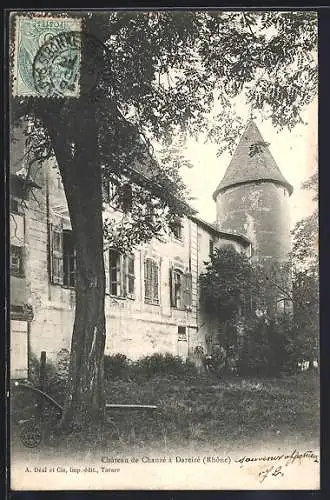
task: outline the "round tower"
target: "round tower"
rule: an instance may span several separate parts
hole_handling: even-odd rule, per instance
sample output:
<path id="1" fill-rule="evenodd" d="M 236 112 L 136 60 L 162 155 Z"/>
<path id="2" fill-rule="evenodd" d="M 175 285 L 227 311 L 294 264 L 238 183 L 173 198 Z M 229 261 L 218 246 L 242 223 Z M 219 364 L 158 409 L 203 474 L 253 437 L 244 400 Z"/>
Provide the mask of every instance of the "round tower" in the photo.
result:
<path id="1" fill-rule="evenodd" d="M 251 119 L 248 123 L 224 176 L 213 195 L 213 198 L 216 202 L 218 229 L 229 232 L 239 233 L 248 237 L 252 244 L 252 257 L 260 261 L 279 262 L 286 262 L 291 247 L 289 205 L 289 199 L 294 189 L 285 179 L 275 161 L 267 145 L 264 141 L 254 121 Z"/>

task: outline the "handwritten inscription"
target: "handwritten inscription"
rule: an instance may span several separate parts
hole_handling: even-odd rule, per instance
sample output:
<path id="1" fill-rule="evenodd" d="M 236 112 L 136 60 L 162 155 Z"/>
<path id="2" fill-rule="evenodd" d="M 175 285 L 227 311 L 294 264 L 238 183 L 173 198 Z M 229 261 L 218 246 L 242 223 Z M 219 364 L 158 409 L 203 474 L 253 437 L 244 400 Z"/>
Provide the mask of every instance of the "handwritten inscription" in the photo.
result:
<path id="1" fill-rule="evenodd" d="M 258 456 L 243 456 L 236 460 L 236 463 L 240 463 L 242 468 L 244 466 L 259 465 L 265 462 L 280 462 L 280 465 L 270 465 L 258 473 L 260 483 L 264 482 L 266 478 L 272 477 L 279 478 L 283 477 L 287 468 L 294 463 L 302 464 L 303 461 L 312 461 L 315 463 L 320 463 L 317 455 L 313 450 L 308 450 L 301 452 L 295 450 L 289 454 Z"/>
<path id="2" fill-rule="evenodd" d="M 297 460 L 301 461 L 304 459 L 311 459 L 318 464 L 318 456 L 311 450 L 309 450 L 302 452 L 295 450 L 291 454 L 287 454 L 263 456 L 254 457 L 252 456 L 244 456 L 235 461 L 241 464 L 245 463 L 268 461 L 268 462 L 285 460 L 287 465 L 293 463 Z"/>
<path id="3" fill-rule="evenodd" d="M 280 477 L 284 476 L 284 472 L 283 471 L 282 466 L 274 467 L 276 466 L 272 466 L 264 470 L 259 473 L 259 479 L 261 484 L 270 474 L 274 477 Z"/>

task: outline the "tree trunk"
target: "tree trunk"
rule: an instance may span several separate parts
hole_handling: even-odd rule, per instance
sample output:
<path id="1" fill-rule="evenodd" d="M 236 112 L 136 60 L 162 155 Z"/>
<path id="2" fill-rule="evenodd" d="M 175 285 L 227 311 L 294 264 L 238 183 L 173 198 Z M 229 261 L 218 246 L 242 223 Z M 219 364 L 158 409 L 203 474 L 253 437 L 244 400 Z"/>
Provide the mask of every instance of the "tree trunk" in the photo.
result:
<path id="1" fill-rule="evenodd" d="M 105 343 L 105 315 L 104 311 L 105 277 L 103 254 L 103 236 L 101 171 L 98 159 L 97 128 L 92 106 L 85 106 L 80 102 L 67 107 L 55 104 L 41 107 L 41 117 L 50 135 L 61 175 L 68 205 L 73 233 L 76 245 L 76 307 L 71 346 L 69 388 L 69 393 L 62 421 L 62 427 L 70 427 L 74 426 L 85 427 L 102 421 L 104 410 L 103 363 Z"/>

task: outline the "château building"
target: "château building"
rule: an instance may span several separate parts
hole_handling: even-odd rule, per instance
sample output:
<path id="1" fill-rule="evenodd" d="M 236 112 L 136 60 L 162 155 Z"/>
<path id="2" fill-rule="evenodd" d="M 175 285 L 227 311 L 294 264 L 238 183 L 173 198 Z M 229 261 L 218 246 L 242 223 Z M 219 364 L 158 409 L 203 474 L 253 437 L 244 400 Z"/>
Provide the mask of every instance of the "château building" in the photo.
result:
<path id="1" fill-rule="evenodd" d="M 229 243 L 238 251 L 257 259 L 284 261 L 290 248 L 290 234 L 288 218 L 288 199 L 293 189 L 282 175 L 254 122 L 249 121 L 226 172 L 212 197 L 216 203 L 217 224 L 211 224 L 201 219 L 196 212 L 184 217 L 168 237 L 138 246 L 131 255 L 123 256 L 115 249 L 107 248 L 104 253 L 106 276 L 106 353 L 122 353 L 133 359 L 154 353 L 169 353 L 187 358 L 198 345 L 208 351 L 210 342 L 216 342 L 218 327 L 205 319 L 199 306 L 198 278 L 214 248 Z M 69 215 L 63 188 L 55 160 L 48 160 L 26 180 L 26 166 L 24 162 L 24 136 L 19 134 L 11 147 L 10 170 L 10 269 L 11 375 L 15 378 L 27 378 L 30 355 L 40 356 L 41 351 L 46 351 L 48 359 L 56 361 L 58 354 L 64 349 L 70 349 L 75 303 L 75 255 Z M 104 213 L 114 214 L 115 210 L 107 202 Z M 108 190 L 116 189 L 109 184 Z"/>

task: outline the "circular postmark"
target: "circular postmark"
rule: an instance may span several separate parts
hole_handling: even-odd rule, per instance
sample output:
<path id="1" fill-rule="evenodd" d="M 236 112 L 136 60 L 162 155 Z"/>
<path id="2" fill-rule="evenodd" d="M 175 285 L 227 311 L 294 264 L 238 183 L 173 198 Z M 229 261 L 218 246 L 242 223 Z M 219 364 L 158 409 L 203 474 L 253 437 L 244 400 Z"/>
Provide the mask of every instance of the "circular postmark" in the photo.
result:
<path id="1" fill-rule="evenodd" d="M 98 85 L 102 73 L 106 67 L 107 49 L 98 39 L 91 35 L 80 31 L 69 31 L 62 32 L 46 41 L 39 49 L 35 57 L 33 64 L 33 76 L 35 88 L 39 95 L 43 97 L 80 97 L 89 93 Z"/>
<path id="2" fill-rule="evenodd" d="M 32 421 L 27 421 L 22 424 L 22 427 L 20 433 L 20 439 L 24 446 L 31 448 L 37 447 L 40 443 L 42 438 L 41 433 L 40 427 L 34 422 Z"/>

